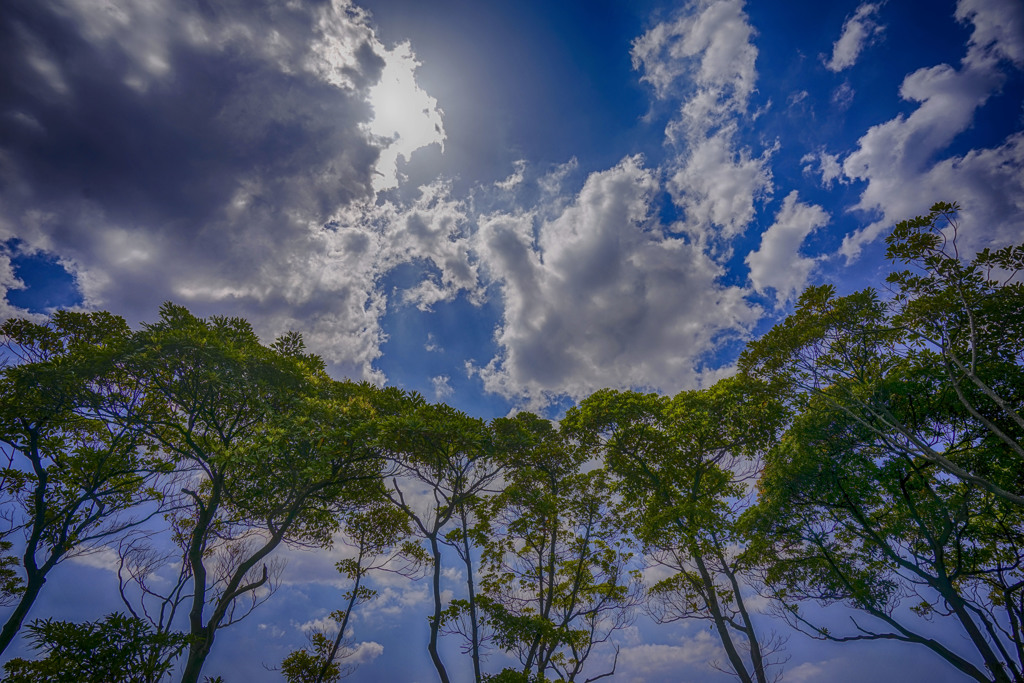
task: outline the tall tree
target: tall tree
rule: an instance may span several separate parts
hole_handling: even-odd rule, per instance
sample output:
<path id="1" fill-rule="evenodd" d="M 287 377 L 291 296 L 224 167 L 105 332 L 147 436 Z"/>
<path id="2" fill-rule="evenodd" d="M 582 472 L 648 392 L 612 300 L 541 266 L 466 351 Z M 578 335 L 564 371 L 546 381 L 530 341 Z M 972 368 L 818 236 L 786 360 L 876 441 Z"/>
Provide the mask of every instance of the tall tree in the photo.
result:
<path id="1" fill-rule="evenodd" d="M 63 559 L 103 544 L 141 521 L 144 515 L 130 516 L 131 509 L 158 495 L 146 486 L 147 479 L 159 466 L 143 448 L 137 423 L 148 410 L 139 390 L 129 381 L 117 357 L 131 333 L 123 319 L 108 314 L 59 311 L 43 324 L 17 319 L 7 320 L 0 329 L 6 353 L 18 361 L 0 370 L 0 441 L 6 461 L 2 474 L 4 514 L 13 527 L 5 533 L 21 532 L 24 536 L 20 566 L 24 579 L 10 575 L 14 563 L 4 558 L 5 589 L 14 608 L 0 632 L 0 653 L 12 642 L 52 570 Z"/>
<path id="2" fill-rule="evenodd" d="M 1023 639 L 1021 629 L 1024 583 L 1024 516 L 1019 506 L 988 490 L 952 477 L 928 457 L 892 447 L 893 443 L 822 396 L 813 399 L 768 458 L 757 504 L 743 519 L 756 543 L 747 552 L 762 567 L 767 587 L 779 606 L 779 612 L 799 629 L 813 637 L 835 641 L 892 640 L 924 646 L 976 681 L 1022 682 Z M 916 430 L 943 429 L 944 420 L 934 420 L 946 397 L 924 393 L 912 385 L 896 417 Z M 813 623 L 800 608 L 809 600 L 824 605 L 842 603 L 869 616 L 852 618 L 849 631 L 835 632 Z M 948 629 L 957 625 L 961 637 L 944 639 L 927 628 L 926 622 L 941 616 Z"/>
<path id="3" fill-rule="evenodd" d="M 322 683 L 338 680 L 353 671 L 355 666 L 342 667 L 345 653 L 342 649 L 353 612 L 357 606 L 375 599 L 377 592 L 365 585 L 365 580 L 371 573 L 381 571 L 396 573 L 411 578 L 421 574 L 423 566 L 430 560 L 418 544 L 406 540 L 411 533 L 408 517 L 400 510 L 383 500 L 372 503 L 364 509 L 353 510 L 343 516 L 343 542 L 353 553 L 336 563 L 337 570 L 351 582 L 351 587 L 344 595 L 346 602 L 345 609 L 333 611 L 331 616 L 337 625 L 333 634 L 326 630 L 313 636 L 314 653 L 302 650 L 290 654 L 281 667 L 290 682 L 309 680 L 313 683 Z"/>
<path id="4" fill-rule="evenodd" d="M 443 568 L 443 547 L 448 543 L 462 544 L 469 541 L 464 533 L 448 537 L 454 526 L 468 519 L 468 508 L 474 504 L 500 473 L 492 453 L 490 435 L 485 423 L 443 404 L 427 404 L 413 396 L 410 410 L 384 421 L 382 441 L 395 457 L 400 472 L 392 480 L 389 495 L 393 503 L 408 516 L 416 534 L 426 541 L 432 563 L 431 583 L 434 609 L 429 619 L 428 653 L 442 682 L 447 683 L 450 677 L 437 649 L 444 609 L 441 594 L 441 580 Z M 472 556 L 467 552 L 459 555 L 467 568 L 467 587 L 470 593 L 470 602 L 475 605 Z M 481 677 L 479 647 L 473 647 L 472 653 L 476 679 Z"/>
<path id="5" fill-rule="evenodd" d="M 798 410 L 816 394 L 887 442 L 891 449 L 926 459 L 951 474 L 1019 505 L 1024 505 L 1024 286 L 1017 278 L 1024 267 L 1024 244 L 979 252 L 971 261 L 963 261 L 957 247 L 957 205 L 938 203 L 928 215 L 899 223 L 888 238 L 888 257 L 906 267 L 888 276 L 894 292 L 887 300 L 871 289 L 838 298 L 832 286 L 811 287 L 800 297 L 795 313 L 760 339 L 749 344 L 739 360 L 741 369 L 787 390 Z M 888 381 L 889 377 L 910 377 L 927 392 L 948 395 L 947 429 L 925 430 L 900 418 L 895 405 L 904 399 L 900 383 Z"/>
<path id="6" fill-rule="evenodd" d="M 631 547 L 610 514 L 611 494 L 602 469 L 583 470 L 587 453 L 573 446 L 549 422 L 529 413 L 521 413 L 501 426 L 505 434 L 506 479 L 504 489 L 482 506 L 482 521 L 477 533 L 483 548 L 480 605 L 498 646 L 521 660 L 521 679 L 545 680 L 549 672 L 564 680 L 578 680 L 595 648 L 610 641 L 615 632 L 630 624 L 640 595 L 639 573 L 633 568 Z M 595 680 L 614 674 L 619 647 L 614 646 L 615 658 L 611 670 L 587 679 Z M 508 437 L 517 428 L 523 436 L 517 441 Z"/>
<path id="7" fill-rule="evenodd" d="M 777 639 L 759 634 L 744 594 L 747 565 L 738 551 L 746 542 L 735 525 L 758 471 L 760 455 L 774 442 L 785 413 L 763 385 L 741 376 L 723 380 L 708 389 L 685 391 L 672 398 L 632 392 L 599 391 L 568 412 L 564 423 L 578 439 L 601 455 L 614 475 L 621 513 L 644 546 L 648 560 L 673 572 L 650 589 L 650 611 L 660 623 L 695 617 L 710 620 L 722 643 L 730 668 L 742 681 L 767 683 Z"/>
<path id="8" fill-rule="evenodd" d="M 337 526 L 336 514 L 345 504 L 356 505 L 380 495 L 383 460 L 372 439 L 374 406 L 381 393 L 371 386 L 331 381 L 318 357 L 305 354 L 299 335 L 287 334 L 270 347 L 263 346 L 246 321 L 236 318 L 199 319 L 181 307 L 164 304 L 159 322 L 145 326 L 135 337 L 127 365 L 155 411 L 141 427 L 170 467 L 186 512 L 173 517 L 172 536 L 181 549 L 181 572 L 163 606 L 171 604 L 169 622 L 177 605 L 188 604 L 189 646 L 182 682 L 196 682 L 218 631 L 244 617 L 260 600 L 258 591 L 271 586 L 274 574 L 273 551 L 283 543 L 326 544 Z"/>

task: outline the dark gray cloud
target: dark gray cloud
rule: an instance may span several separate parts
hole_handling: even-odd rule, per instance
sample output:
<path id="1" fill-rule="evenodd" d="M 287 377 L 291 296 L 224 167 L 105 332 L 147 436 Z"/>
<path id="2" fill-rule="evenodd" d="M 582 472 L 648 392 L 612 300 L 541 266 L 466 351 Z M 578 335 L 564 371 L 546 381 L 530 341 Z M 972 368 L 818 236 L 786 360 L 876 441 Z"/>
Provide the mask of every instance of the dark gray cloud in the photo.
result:
<path id="1" fill-rule="evenodd" d="M 374 270 L 380 245 L 364 230 L 323 226 L 352 203 L 372 202 L 374 170 L 385 144 L 367 131 L 374 114 L 367 96 L 383 72 L 388 51 L 376 39 L 364 13 L 344 1 L 296 3 L 262 2 L 175 3 L 13 0 L 0 9 L 0 235 L 0 241 L 17 237 L 21 251 L 41 251 L 56 256 L 76 276 L 87 306 L 107 307 L 132 318 L 151 318 L 159 302 L 171 298 L 204 313 L 230 311 L 250 316 L 267 335 L 300 326 L 321 339 L 326 354 L 366 376 L 379 340 Z"/>

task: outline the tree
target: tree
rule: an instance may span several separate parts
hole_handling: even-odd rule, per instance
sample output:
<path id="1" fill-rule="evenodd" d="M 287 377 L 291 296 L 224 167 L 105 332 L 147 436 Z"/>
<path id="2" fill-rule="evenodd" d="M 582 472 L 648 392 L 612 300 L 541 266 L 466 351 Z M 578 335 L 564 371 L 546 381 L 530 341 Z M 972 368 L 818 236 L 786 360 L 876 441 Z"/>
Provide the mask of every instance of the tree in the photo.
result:
<path id="1" fill-rule="evenodd" d="M 185 510 L 171 517 L 172 537 L 181 552 L 180 573 L 169 592 L 157 597 L 145 581 L 155 562 L 134 562 L 128 574 L 143 580 L 142 601 L 156 596 L 163 625 L 171 623 L 178 605 L 189 605 L 189 651 L 181 681 L 195 683 L 219 630 L 245 617 L 265 596 L 256 591 L 272 588 L 275 568 L 271 555 L 282 542 L 326 545 L 337 525 L 336 514 L 347 505 L 357 506 L 380 495 L 383 460 L 372 439 L 374 403 L 382 394 L 374 387 L 330 380 L 319 357 L 305 354 L 300 336 L 291 333 L 265 348 L 244 319 L 232 318 L 199 319 L 181 307 L 164 304 L 159 322 L 145 326 L 135 337 L 126 364 L 154 411 L 140 428 L 173 470 L 173 480 Z"/>
<path id="2" fill-rule="evenodd" d="M 77 624 L 48 619 L 34 621 L 28 628 L 33 649 L 47 653 L 41 660 L 14 659 L 4 664 L 8 683 L 158 683 L 169 670 L 173 661 L 185 646 L 186 638 L 181 634 L 153 631 L 145 621 L 114 612 L 100 621 Z"/>
<path id="3" fill-rule="evenodd" d="M 522 668 L 518 680 L 544 680 L 549 671 L 564 680 L 578 680 L 595 648 L 609 641 L 613 633 L 630 624 L 640 595 L 639 574 L 632 566 L 629 544 L 610 516 L 611 496 L 603 470 L 581 471 L 587 453 L 573 447 L 549 422 L 528 413 L 521 413 L 500 427 L 506 432 L 518 429 L 522 435 L 516 448 L 506 433 L 506 478 L 504 490 L 481 505 L 481 523 L 476 532 L 482 546 L 481 595 L 477 598 L 496 644 L 519 659 Z M 594 680 L 615 674 L 615 663 L 609 671 L 587 679 Z M 504 672 L 493 680 L 515 680 L 512 672 Z"/>
<path id="4" fill-rule="evenodd" d="M 25 534 L 20 565 L 25 581 L 10 574 L 13 564 L 8 556 L 2 560 L 5 600 L 16 603 L 0 634 L 0 653 L 12 642 L 53 568 L 68 557 L 103 544 L 144 520 L 145 514 L 135 519 L 127 514 L 142 503 L 159 501 L 160 493 L 146 484 L 161 466 L 144 450 L 137 422 L 148 410 L 141 393 L 129 380 L 117 356 L 128 340 L 129 330 L 123 319 L 107 314 L 58 311 L 43 325 L 20 319 L 7 320 L 0 329 L 5 351 L 20 362 L 0 369 L 0 442 L 6 463 L 2 472 L 4 514 L 13 527 L 3 535 L 18 532 Z M 11 542 L 3 540 L 5 551 Z"/>
<path id="5" fill-rule="evenodd" d="M 632 392 L 599 391 L 568 412 L 564 423 L 577 439 L 603 458 L 615 481 L 615 491 L 621 499 L 619 510 L 644 547 L 648 560 L 673 572 L 650 589 L 650 611 L 661 624 L 690 617 L 710 620 L 722 643 L 731 669 L 742 681 L 767 682 L 776 640 L 762 641 L 745 601 L 743 576 L 749 568 L 738 550 L 746 544 L 735 523 L 747 501 L 749 486 L 758 472 L 760 455 L 774 442 L 785 413 L 764 386 L 741 376 L 722 380 L 706 390 L 683 391 L 673 398 Z"/>
<path id="6" fill-rule="evenodd" d="M 923 645 L 976 681 L 1022 681 L 1022 591 L 1024 587 L 1024 519 L 1021 507 L 986 489 L 950 476 L 936 463 L 922 455 L 893 448 L 892 442 L 823 396 L 815 396 L 767 459 L 758 505 L 746 513 L 744 523 L 757 543 L 747 551 L 752 560 L 763 567 L 765 582 L 783 617 L 812 637 L 840 642 L 883 639 Z M 824 605 L 842 603 L 871 617 L 852 617 L 850 633 L 837 633 L 811 622 L 800 609 L 807 600 Z M 903 403 L 895 414 L 900 423 L 922 433 L 943 407 L 944 397 L 923 395 Z M 927 631 L 924 623 L 938 617 L 960 627 L 961 637 L 945 641 Z"/>
<path id="7" fill-rule="evenodd" d="M 895 290 L 887 301 L 871 289 L 838 298 L 832 286 L 811 287 L 800 297 L 795 313 L 758 340 L 750 343 L 740 358 L 740 369 L 774 384 L 789 395 L 798 412 L 814 394 L 823 398 L 887 442 L 891 450 L 926 459 L 951 474 L 1021 506 L 1024 501 L 1024 285 L 1014 280 L 1024 267 L 1024 244 L 980 253 L 965 263 L 957 252 L 957 205 L 938 203 L 928 215 L 899 223 L 887 240 L 889 258 L 908 267 L 887 278 Z M 895 404 L 908 399 L 902 385 L 890 377 L 909 379 L 924 392 L 946 396 L 945 428 L 899 420 Z"/>
<path id="8" fill-rule="evenodd" d="M 365 509 L 350 512 L 344 516 L 344 536 L 346 545 L 354 550 L 354 556 L 339 561 L 336 565 L 339 572 L 352 582 L 352 588 L 343 595 L 347 601 L 345 609 L 332 612 L 331 617 L 338 625 L 335 633 L 314 633 L 311 638 L 312 652 L 301 650 L 291 653 L 282 664 L 282 671 L 289 682 L 296 683 L 303 681 L 322 683 L 338 680 L 351 672 L 355 667 L 343 667 L 344 652 L 342 648 L 351 616 L 356 606 L 376 598 L 376 591 L 364 586 L 364 579 L 373 571 L 388 571 L 411 577 L 416 575 L 425 564 L 429 564 L 429 558 L 418 544 L 404 541 L 411 533 L 408 519 L 404 512 L 379 500 Z"/>
<path id="9" fill-rule="evenodd" d="M 438 651 L 438 641 L 444 608 L 441 597 L 442 547 L 447 543 L 469 543 L 465 530 L 470 509 L 500 472 L 493 457 L 489 433 L 485 423 L 443 404 L 426 404 L 418 396 L 410 396 L 410 409 L 385 421 L 382 430 L 382 441 L 396 459 L 399 475 L 393 478 L 389 496 L 394 504 L 407 515 L 416 533 L 428 543 L 432 567 L 433 612 L 429 619 L 428 652 L 442 682 L 447 683 L 450 679 Z M 470 605 L 475 609 L 476 601 L 472 557 L 467 548 L 460 556 L 467 568 L 467 584 Z M 476 680 L 481 679 L 479 640 L 472 636 L 471 647 Z M 461 523 L 462 533 L 449 538 L 447 534 L 453 523 Z M 471 631 L 477 633 L 477 623 L 473 611 Z"/>
<path id="10" fill-rule="evenodd" d="M 329 637 L 324 633 L 317 631 L 309 635 L 310 649 L 305 648 L 293 651 L 283 660 L 280 671 L 288 683 L 335 683 L 350 673 L 350 669 L 343 668 L 341 660 Z"/>

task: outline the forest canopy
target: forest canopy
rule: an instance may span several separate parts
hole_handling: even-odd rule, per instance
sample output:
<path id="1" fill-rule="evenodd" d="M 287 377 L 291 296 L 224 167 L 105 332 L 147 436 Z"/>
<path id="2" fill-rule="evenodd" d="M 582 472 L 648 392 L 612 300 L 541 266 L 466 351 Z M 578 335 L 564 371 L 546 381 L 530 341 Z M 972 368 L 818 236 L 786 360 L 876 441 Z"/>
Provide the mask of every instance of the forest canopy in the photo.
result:
<path id="1" fill-rule="evenodd" d="M 441 682 L 452 679 L 438 642 L 457 640 L 478 681 L 596 680 L 614 675 L 623 631 L 643 614 L 659 623 L 704 620 L 725 653 L 719 667 L 746 682 L 775 681 L 784 671 L 789 630 L 835 642 L 886 640 L 921 647 L 975 681 L 1024 681 L 1024 284 L 1024 243 L 962 259 L 956 248 L 958 206 L 939 202 L 929 214 L 899 223 L 886 240 L 894 267 L 885 287 L 841 295 L 830 284 L 808 288 L 788 317 L 744 349 L 734 376 L 671 396 L 605 388 L 580 401 L 557 423 L 527 412 L 487 421 L 400 389 L 334 379 L 294 332 L 264 345 L 243 318 L 197 317 L 183 307 L 165 303 L 157 320 L 134 329 L 110 312 L 55 311 L 44 323 L 12 318 L 0 326 L 4 352 L 0 378 L 0 440 L 3 456 L 0 543 L 0 653 L 24 637 L 39 657 L 6 661 L 7 681 L 199 681 L 218 635 L 269 601 L 288 570 L 280 560 L 283 548 L 325 549 L 341 538 L 351 551 L 336 568 L 349 589 L 340 591 L 329 621 L 277 666 L 287 681 L 336 681 L 356 670 L 346 629 L 360 606 L 376 599 L 371 577 L 386 571 L 430 583 L 431 605 L 425 623 L 430 660 Z M 91 622 L 76 624 L 29 616 L 56 565 L 100 547 L 117 552 L 121 602 Z M 817 618 L 833 606 L 845 606 L 845 630 L 826 627 Z M 462 577 L 462 593 L 450 597 L 440 587 L 445 571 Z M 939 640 L 927 625 L 941 617 L 952 636 Z"/>

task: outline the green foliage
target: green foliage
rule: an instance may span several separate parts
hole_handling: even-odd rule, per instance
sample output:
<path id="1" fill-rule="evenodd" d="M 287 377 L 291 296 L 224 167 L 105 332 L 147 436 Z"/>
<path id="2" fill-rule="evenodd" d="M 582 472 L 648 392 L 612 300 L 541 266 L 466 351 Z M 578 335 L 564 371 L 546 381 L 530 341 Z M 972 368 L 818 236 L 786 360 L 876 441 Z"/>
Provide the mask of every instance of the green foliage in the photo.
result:
<path id="1" fill-rule="evenodd" d="M 156 628 L 117 613 L 90 625 L 38 620 L 27 628 L 40 660 L 7 662 L 7 681 L 157 681 L 184 647 L 189 649 L 183 680 L 195 683 L 218 630 L 241 619 L 273 590 L 277 576 L 273 554 L 282 543 L 327 547 L 339 532 L 355 552 L 336 564 L 351 583 L 330 633 L 313 633 L 308 647 L 288 654 L 280 669 L 288 681 L 336 681 L 348 674 L 343 637 L 354 610 L 377 594 L 363 582 L 371 571 L 432 572 L 429 652 L 442 681 L 448 681 L 436 641 L 441 633 L 464 635 L 477 680 L 529 683 L 581 677 L 589 656 L 631 621 L 642 591 L 634 549 L 670 573 L 647 590 L 647 609 L 658 620 L 707 619 L 720 637 L 729 665 L 743 681 L 766 683 L 770 657 L 746 605 L 753 582 L 763 585 L 781 616 L 813 637 L 838 641 L 884 639 L 924 644 L 975 680 L 1021 681 L 1024 625 L 1024 301 L 1024 244 L 980 252 L 968 261 L 957 250 L 957 205 L 938 203 L 929 214 L 899 223 L 888 238 L 888 257 L 898 265 L 884 294 L 871 289 L 840 296 L 832 285 L 807 288 L 789 317 L 743 351 L 737 376 L 672 397 L 602 389 L 568 411 L 559 428 L 530 412 L 486 422 L 413 393 L 333 380 L 295 332 L 267 346 L 241 318 L 198 318 L 181 306 L 164 304 L 158 321 L 133 333 L 121 319 L 106 313 L 58 312 L 45 324 L 10 319 L 0 329 L 9 364 L 0 368 L 0 484 L 11 528 L 0 536 L 0 603 L 16 606 L 0 636 L 0 651 L 12 640 L 52 567 L 76 550 L 105 543 L 130 529 L 138 506 L 163 515 L 180 557 L 170 561 L 135 538 L 124 546 L 124 573 L 138 580 L 145 614 L 160 614 Z M 849 635 L 813 624 L 802 605 L 840 603 L 869 615 Z M 464 595 L 442 604 L 442 561 L 454 549 L 468 578 Z M 948 646 L 926 636 L 919 623 L 940 617 L 961 627 L 962 642 Z M 520 659 L 521 667 L 483 676 L 480 665 L 487 644 Z M 189 638 L 164 632 L 180 607 L 192 609 Z M 161 594 L 154 573 L 163 565 L 181 569 Z M 25 533 L 23 558 L 13 557 L 9 533 Z"/>
<path id="2" fill-rule="evenodd" d="M 15 602 L 24 589 L 24 583 L 17 570 L 20 565 L 20 559 L 14 555 L 6 554 L 12 546 L 11 541 L 0 540 L 0 605 L 7 606 Z"/>
<path id="3" fill-rule="evenodd" d="M 154 631 L 145 621 L 114 612 L 98 622 L 78 624 L 47 619 L 34 621 L 26 627 L 33 648 L 46 654 L 39 660 L 14 659 L 4 664 L 5 680 L 11 683 L 156 683 L 169 671 L 174 658 L 178 656 L 187 641 L 183 634 Z"/>
<path id="4" fill-rule="evenodd" d="M 294 651 L 285 658 L 281 666 L 281 672 L 288 683 L 334 683 L 342 678 L 343 671 L 340 664 L 330 655 L 332 647 L 331 641 L 322 633 L 313 633 L 310 637 L 310 648 Z"/>
<path id="5" fill-rule="evenodd" d="M 581 471 L 587 452 L 573 446 L 546 421 L 525 412 L 494 425 L 506 444 L 515 444 L 506 453 L 506 482 L 501 492 L 479 505 L 480 522 L 474 532 L 482 551 L 479 607 L 496 645 L 519 658 L 525 672 L 535 672 L 541 679 L 547 671 L 564 680 L 576 680 L 594 649 L 630 623 L 639 597 L 639 574 L 633 569 L 631 548 L 610 514 L 611 496 L 603 470 Z M 455 602 L 449 616 L 456 616 L 464 604 Z"/>
<path id="6" fill-rule="evenodd" d="M 1024 398 L 1024 288 L 1015 280 L 1024 265 L 1024 245 L 980 253 L 967 262 L 957 252 L 957 205 L 938 203 L 929 214 L 899 223 L 887 239 L 889 258 L 905 267 L 887 277 L 893 291 L 887 300 L 871 289 L 839 297 L 831 286 L 811 287 L 802 295 L 793 314 L 745 350 L 740 359 L 741 370 L 766 382 L 788 402 L 796 417 L 778 445 L 768 454 L 756 504 L 740 522 L 750 540 L 744 558 L 760 567 L 781 615 L 811 636 L 839 641 L 885 639 L 923 644 L 975 680 L 1020 680 L 1024 603 L 1021 599 L 1024 497 L 1024 419 L 1020 416 Z M 843 604 L 871 615 L 873 621 L 856 620 L 852 635 L 836 633 L 809 622 L 800 607 L 803 600 Z M 910 614 L 926 621 L 940 615 L 961 627 L 964 639 L 953 648 L 928 638 Z M 907 600 L 914 602 L 908 613 L 897 608 Z M 968 645 L 971 655 L 959 654 L 960 645 Z"/>
<path id="7" fill-rule="evenodd" d="M 73 551 L 96 544 L 118 534 L 134 522 L 127 514 L 136 505 L 155 498 L 147 482 L 162 469 L 145 448 L 136 423 L 149 410 L 137 387 L 130 380 L 120 360 L 131 333 L 123 320 L 109 314 L 59 311 L 44 325 L 14 318 L 0 326 L 5 352 L 18 362 L 0 369 L 0 446 L 7 462 L 0 473 L 0 484 L 13 527 L 24 533 L 25 550 L 20 563 L 25 579 L 12 575 L 14 563 L 6 556 L 2 564 L 5 601 L 17 602 L 0 633 L 0 652 L 10 644 L 51 570 Z"/>
<path id="8" fill-rule="evenodd" d="M 159 611 L 168 620 L 183 601 L 174 596 L 189 595 L 194 613 L 202 616 L 191 621 L 189 655 L 182 680 L 196 682 L 217 630 L 244 617 L 273 591 L 278 567 L 270 556 L 282 543 L 329 544 L 338 526 L 337 513 L 368 504 L 382 495 L 383 451 L 375 445 L 379 405 L 390 411 L 395 393 L 362 384 L 331 380 L 318 357 L 305 354 L 301 337 L 290 332 L 269 347 L 262 345 L 249 324 L 240 318 L 198 318 L 179 306 L 163 305 L 160 320 L 134 334 L 124 364 L 147 399 L 152 415 L 136 425 L 173 474 L 172 496 L 180 506 L 169 518 L 181 555 L 179 579 L 162 595 L 143 590 L 144 597 L 161 600 Z M 144 583 L 148 574 L 139 571 L 137 579 Z"/>
<path id="9" fill-rule="evenodd" d="M 766 660 L 744 602 L 738 576 L 750 567 L 734 552 L 746 542 L 736 527 L 738 511 L 745 504 L 746 492 L 757 471 L 758 457 L 773 444 L 787 414 L 766 385 L 742 376 L 721 380 L 709 389 L 685 391 L 672 398 L 633 392 L 599 391 L 568 412 L 562 424 L 580 444 L 603 458 L 613 477 L 619 518 L 643 544 L 648 559 L 673 573 L 649 589 L 649 610 L 661 623 L 690 617 L 711 620 L 721 639 L 731 666 L 742 680 L 765 680 Z M 745 639 L 751 662 L 744 662 L 734 638 Z"/>
<path id="10" fill-rule="evenodd" d="M 890 258 L 908 268 L 888 276 L 894 291 L 887 301 L 870 289 L 838 298 L 831 286 L 809 288 L 801 297 L 793 315 L 747 347 L 740 359 L 740 369 L 773 385 L 798 411 L 816 394 L 878 436 L 892 442 L 894 450 L 927 459 L 954 476 L 1024 506 L 1024 285 L 1016 281 L 1024 256 L 1024 244 L 992 252 L 986 249 L 967 262 L 960 258 L 956 245 L 956 205 L 939 203 L 930 214 L 900 223 L 888 238 Z"/>
<path id="11" fill-rule="evenodd" d="M 945 616 L 948 627 L 959 624 L 965 642 L 997 680 L 1011 680 L 1016 663 L 1008 654 L 1024 645 L 1018 631 L 990 628 L 995 623 L 1022 623 L 1020 597 L 1007 602 L 1003 596 L 1018 593 L 1024 582 L 1024 518 L 1019 507 L 980 488 L 948 476 L 932 462 L 904 453 L 823 399 L 813 399 L 766 460 L 758 505 L 745 514 L 743 522 L 757 542 L 748 547 L 748 557 L 763 568 L 765 579 L 791 623 L 812 636 L 836 640 L 891 639 L 929 644 L 931 649 L 977 680 L 992 680 L 956 649 L 927 641 L 923 627 L 897 610 L 902 601 L 912 600 L 911 611 L 927 621 L 936 613 Z M 799 609 L 805 599 L 823 604 L 842 603 L 873 616 L 874 623 L 857 621 L 856 636 L 836 635 L 809 622 Z"/>

